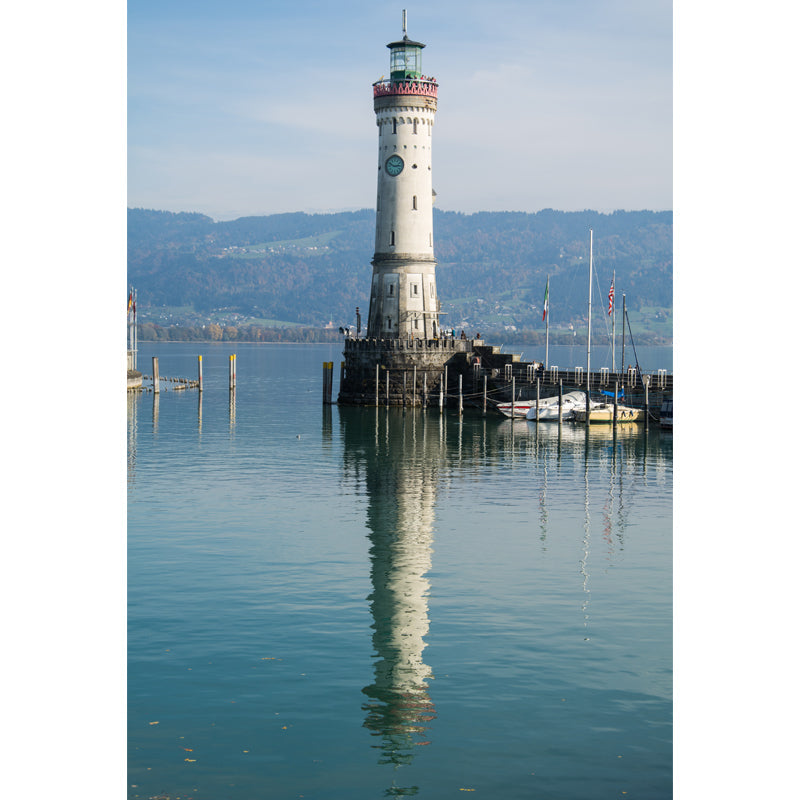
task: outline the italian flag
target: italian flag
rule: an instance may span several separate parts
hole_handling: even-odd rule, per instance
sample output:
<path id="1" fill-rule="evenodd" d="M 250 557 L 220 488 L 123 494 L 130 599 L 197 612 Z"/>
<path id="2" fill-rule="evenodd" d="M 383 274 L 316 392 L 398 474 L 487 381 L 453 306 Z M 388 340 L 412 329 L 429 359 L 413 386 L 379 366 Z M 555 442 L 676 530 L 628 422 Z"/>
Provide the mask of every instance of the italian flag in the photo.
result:
<path id="1" fill-rule="evenodd" d="M 548 311 L 549 303 L 549 276 L 548 276 L 545 293 L 543 305 L 543 312 L 542 321 L 544 321 L 546 317 Z"/>

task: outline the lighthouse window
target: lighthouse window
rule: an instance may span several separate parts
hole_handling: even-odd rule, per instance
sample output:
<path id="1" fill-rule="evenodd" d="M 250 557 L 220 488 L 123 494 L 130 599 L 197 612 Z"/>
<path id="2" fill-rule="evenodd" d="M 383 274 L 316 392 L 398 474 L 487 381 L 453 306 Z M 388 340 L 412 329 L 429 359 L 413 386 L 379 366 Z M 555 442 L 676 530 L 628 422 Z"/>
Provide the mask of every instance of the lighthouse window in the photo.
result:
<path id="1" fill-rule="evenodd" d="M 392 119 L 393 131 L 392 131 L 395 135 L 397 132 L 397 119 L 395 118 Z"/>
<path id="2" fill-rule="evenodd" d="M 417 134 L 418 132 L 418 120 L 414 118 L 413 123 L 413 134 Z"/>
<path id="3" fill-rule="evenodd" d="M 419 292 L 418 291 L 418 284 L 415 283 L 410 285 L 410 292 L 411 296 L 418 296 Z"/>
<path id="4" fill-rule="evenodd" d="M 391 297 L 393 294 L 394 284 L 389 284 L 388 290 L 389 289 L 388 293 Z"/>
<path id="5" fill-rule="evenodd" d="M 413 210 L 417 210 L 418 206 L 417 205 L 417 197 L 418 196 L 414 195 L 412 201 L 412 208 Z"/>
<path id="6" fill-rule="evenodd" d="M 390 246 L 394 246 L 395 244 L 395 232 L 391 230 L 390 237 Z"/>

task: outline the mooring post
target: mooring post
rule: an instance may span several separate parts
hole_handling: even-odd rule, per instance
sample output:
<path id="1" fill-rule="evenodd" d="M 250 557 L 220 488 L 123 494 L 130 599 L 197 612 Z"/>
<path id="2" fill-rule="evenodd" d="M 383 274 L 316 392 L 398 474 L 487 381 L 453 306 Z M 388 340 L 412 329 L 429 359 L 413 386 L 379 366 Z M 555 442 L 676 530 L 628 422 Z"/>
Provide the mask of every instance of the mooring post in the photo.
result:
<path id="1" fill-rule="evenodd" d="M 154 356 L 152 358 L 153 386 L 153 392 L 157 395 L 160 391 L 160 382 L 158 361 L 158 357 Z"/>
<path id="2" fill-rule="evenodd" d="M 340 391 L 341 393 L 341 388 L 344 383 L 345 375 L 345 361 L 341 361 L 340 364 Z"/>
<path id="3" fill-rule="evenodd" d="M 423 374 L 423 393 L 422 406 L 427 408 L 427 370 Z"/>
<path id="4" fill-rule="evenodd" d="M 540 393 L 540 379 L 538 376 L 536 379 L 536 422 L 538 427 L 539 419 L 539 415 Z"/>
<path id="5" fill-rule="evenodd" d="M 445 402 L 447 401 L 448 389 L 448 367 L 449 366 L 445 365 L 444 372 L 444 384 Z"/>
<path id="6" fill-rule="evenodd" d="M 515 379 L 512 373 L 511 384 L 511 418 L 513 421 L 515 409 Z"/>
<path id="7" fill-rule="evenodd" d="M 459 373 L 458 382 L 459 380 L 459 391 L 458 412 L 461 416 L 463 412 L 463 404 L 462 383 L 463 375 Z"/>
<path id="8" fill-rule="evenodd" d="M 559 379 L 558 407 L 558 422 L 560 427 L 562 421 L 563 392 L 563 379 Z"/>
<path id="9" fill-rule="evenodd" d="M 443 389 L 444 385 L 444 373 L 440 373 L 440 381 L 439 404 L 440 415 L 443 411 L 444 391 Z"/>
<path id="10" fill-rule="evenodd" d="M 403 406 L 405 407 L 407 403 L 406 399 L 407 387 L 407 371 L 403 369 L 403 394 L 402 398 L 403 402 Z"/>
<path id="11" fill-rule="evenodd" d="M 376 363 L 375 372 L 375 406 L 378 407 L 379 405 L 379 379 L 380 365 Z"/>
<path id="12" fill-rule="evenodd" d="M 327 401 L 327 390 L 328 372 L 327 367 L 329 362 L 323 362 L 323 377 L 322 398 L 323 406 Z"/>
<path id="13" fill-rule="evenodd" d="M 198 388 L 201 393 L 203 390 L 203 372 L 202 359 L 202 355 L 198 355 Z"/>
<path id="14" fill-rule="evenodd" d="M 234 390 L 236 386 L 236 355 L 232 354 L 229 358 L 229 390 Z"/>
<path id="15" fill-rule="evenodd" d="M 615 381 L 614 390 L 613 413 L 613 424 L 615 427 L 617 423 L 618 413 L 618 381 Z"/>
<path id="16" fill-rule="evenodd" d="M 650 377 L 648 374 L 647 376 L 643 376 L 644 394 L 645 427 L 646 428 L 648 427 L 649 419 L 649 387 Z"/>
<path id="17" fill-rule="evenodd" d="M 415 364 L 413 367 L 412 381 L 413 379 L 412 388 L 412 406 L 416 407 L 416 398 L 417 376 L 417 368 Z"/>
<path id="18" fill-rule="evenodd" d="M 483 380 L 483 415 L 486 416 L 487 402 L 487 377 L 484 373 Z"/>
<path id="19" fill-rule="evenodd" d="M 387 369 L 386 373 L 385 390 L 385 403 L 388 408 L 389 405 L 389 398 L 390 376 L 390 370 Z"/>

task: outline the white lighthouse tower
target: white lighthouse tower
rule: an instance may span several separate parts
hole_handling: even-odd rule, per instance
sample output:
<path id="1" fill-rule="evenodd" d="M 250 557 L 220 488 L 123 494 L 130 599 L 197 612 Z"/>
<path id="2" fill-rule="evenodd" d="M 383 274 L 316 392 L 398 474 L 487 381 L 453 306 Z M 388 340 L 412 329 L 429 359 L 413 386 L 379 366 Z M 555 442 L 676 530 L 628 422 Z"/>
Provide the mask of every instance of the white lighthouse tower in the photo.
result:
<path id="1" fill-rule="evenodd" d="M 367 336 L 374 339 L 434 339 L 439 337 L 439 308 L 435 277 L 435 260 L 433 245 L 432 132 L 437 105 L 437 82 L 421 72 L 421 54 L 424 44 L 410 40 L 406 34 L 406 12 L 403 10 L 403 39 L 387 44 L 390 51 L 390 72 L 388 80 L 382 79 L 373 84 L 374 109 L 379 133 L 375 248 Z"/>

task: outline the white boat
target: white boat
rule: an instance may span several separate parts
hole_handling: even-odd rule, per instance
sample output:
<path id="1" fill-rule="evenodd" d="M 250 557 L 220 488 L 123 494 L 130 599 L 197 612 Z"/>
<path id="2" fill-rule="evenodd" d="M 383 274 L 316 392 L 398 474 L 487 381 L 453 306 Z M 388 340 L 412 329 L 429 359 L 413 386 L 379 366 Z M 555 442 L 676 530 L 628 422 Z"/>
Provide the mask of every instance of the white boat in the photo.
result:
<path id="1" fill-rule="evenodd" d="M 583 391 L 574 391 L 562 394 L 562 405 L 561 412 L 563 421 L 571 420 L 576 408 L 585 408 L 586 396 Z M 559 412 L 557 396 L 540 399 L 538 421 L 558 421 Z M 526 414 L 526 419 L 533 421 L 537 420 L 535 399 Z"/>
<path id="2" fill-rule="evenodd" d="M 500 413 L 507 417 L 520 418 L 525 418 L 528 411 L 532 406 L 535 407 L 536 400 L 516 400 L 513 404 L 513 414 L 512 411 L 512 405 L 511 401 L 506 401 L 496 404 L 495 407 Z"/>
<path id="3" fill-rule="evenodd" d="M 589 423 L 602 423 L 611 424 L 614 420 L 614 405 L 603 403 L 601 404 L 593 404 L 589 411 Z M 645 421 L 645 411 L 642 409 L 634 408 L 617 404 L 617 423 L 636 423 Z M 586 412 L 585 408 L 574 410 L 573 418 L 575 422 L 586 423 Z"/>

